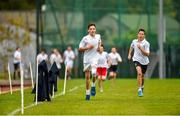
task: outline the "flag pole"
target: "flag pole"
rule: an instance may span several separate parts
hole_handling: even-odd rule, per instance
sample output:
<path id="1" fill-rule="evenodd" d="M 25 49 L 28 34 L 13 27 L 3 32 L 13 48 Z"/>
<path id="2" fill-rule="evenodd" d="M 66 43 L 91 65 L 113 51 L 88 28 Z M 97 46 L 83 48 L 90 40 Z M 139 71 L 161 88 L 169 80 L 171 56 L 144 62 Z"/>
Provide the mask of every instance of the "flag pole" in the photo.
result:
<path id="1" fill-rule="evenodd" d="M 35 105 L 37 105 L 38 93 L 38 61 L 37 59 L 36 66 L 36 94 Z"/>
<path id="2" fill-rule="evenodd" d="M 31 78 L 32 88 L 34 88 L 34 83 L 33 78 L 32 67 L 31 62 L 29 62 L 30 70 L 30 74 Z"/>
<path id="3" fill-rule="evenodd" d="M 9 62 L 8 64 L 8 69 L 9 81 L 10 91 L 12 95 L 12 83 L 11 78 L 10 69 Z"/>
<path id="4" fill-rule="evenodd" d="M 65 70 L 64 83 L 63 93 L 64 95 L 66 90 L 66 86 L 67 74 L 67 66 L 65 64 Z"/>
<path id="5" fill-rule="evenodd" d="M 21 76 L 20 74 L 21 78 L 21 113 L 24 114 L 24 87 L 23 76 L 22 63 L 20 61 L 20 72 Z"/>
<path id="6" fill-rule="evenodd" d="M 52 98 L 54 98 L 54 93 L 55 95 L 54 90 L 54 84 L 53 87 L 52 94 L 53 92 Z"/>

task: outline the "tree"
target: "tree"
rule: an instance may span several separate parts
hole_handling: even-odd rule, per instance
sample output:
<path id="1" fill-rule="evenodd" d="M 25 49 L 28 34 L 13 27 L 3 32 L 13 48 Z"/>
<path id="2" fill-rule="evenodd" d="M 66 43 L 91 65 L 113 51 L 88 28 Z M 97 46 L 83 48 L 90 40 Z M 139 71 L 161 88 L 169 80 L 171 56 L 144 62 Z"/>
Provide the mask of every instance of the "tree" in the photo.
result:
<path id="1" fill-rule="evenodd" d="M 178 0 L 173 0 L 174 11 L 175 13 L 174 12 L 175 16 L 175 18 L 180 24 L 180 1 Z"/>
<path id="2" fill-rule="evenodd" d="M 0 10 L 28 10 L 35 9 L 35 0 L 1 0 L 0 5 Z"/>

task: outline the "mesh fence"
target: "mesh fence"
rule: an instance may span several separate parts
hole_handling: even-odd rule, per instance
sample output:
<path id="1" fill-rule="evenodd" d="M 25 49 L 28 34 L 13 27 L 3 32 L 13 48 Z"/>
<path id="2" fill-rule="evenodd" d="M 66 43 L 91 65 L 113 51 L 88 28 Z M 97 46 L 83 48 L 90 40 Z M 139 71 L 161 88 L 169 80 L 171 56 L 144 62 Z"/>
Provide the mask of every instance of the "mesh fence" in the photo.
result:
<path id="1" fill-rule="evenodd" d="M 60 49 L 61 53 L 65 50 L 67 45 L 72 45 L 73 48 L 77 56 L 75 60 L 74 71 L 74 77 L 83 77 L 82 68 L 83 70 L 82 60 L 83 54 L 78 53 L 78 47 L 79 43 L 83 36 L 87 34 L 87 25 L 91 22 L 95 23 L 97 28 L 97 33 L 101 34 L 103 43 L 105 44 L 105 50 L 109 52 L 112 46 L 115 46 L 122 57 L 123 61 L 119 66 L 118 71 L 118 77 L 135 77 L 136 74 L 133 63 L 127 60 L 127 55 L 129 46 L 132 40 L 137 37 L 137 30 L 140 28 L 144 28 L 146 31 L 146 39 L 150 42 L 151 46 L 151 52 L 150 61 L 155 62 L 153 66 L 149 67 L 153 69 L 150 73 L 152 77 L 158 77 L 158 46 L 158 0 L 135 0 L 114 0 L 110 1 L 98 0 L 61 0 L 45 0 L 45 3 L 42 7 L 42 13 L 41 17 L 42 21 L 42 34 L 41 47 L 45 48 L 50 52 L 51 49 L 56 47 L 56 48 Z M 166 37 L 164 41 L 164 49 L 166 65 L 165 72 L 167 77 L 180 77 L 180 67 L 179 62 L 180 56 L 178 52 L 180 48 L 179 46 L 180 42 L 177 40 L 180 40 L 180 24 L 176 18 L 174 18 L 172 14 L 176 12 L 175 11 L 174 4 L 171 4 L 166 1 L 164 3 L 164 17 Z"/>

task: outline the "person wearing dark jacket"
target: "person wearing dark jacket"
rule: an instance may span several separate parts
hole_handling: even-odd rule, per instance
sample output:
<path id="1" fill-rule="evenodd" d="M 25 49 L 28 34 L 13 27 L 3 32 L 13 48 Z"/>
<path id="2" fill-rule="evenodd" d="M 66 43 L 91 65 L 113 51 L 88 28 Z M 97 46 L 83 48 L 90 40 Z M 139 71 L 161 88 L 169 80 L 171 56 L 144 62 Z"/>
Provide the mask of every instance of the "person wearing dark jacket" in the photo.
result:
<path id="1" fill-rule="evenodd" d="M 38 66 L 38 86 L 37 97 L 37 101 L 46 101 L 44 100 L 50 101 L 49 90 L 49 85 L 48 74 L 48 70 L 47 63 L 48 57 L 46 53 L 45 54 L 45 50 L 42 50 L 40 54 L 38 54 L 37 58 Z M 36 84 L 33 91 L 32 92 L 32 93 L 36 93 L 36 86 L 37 84 Z"/>

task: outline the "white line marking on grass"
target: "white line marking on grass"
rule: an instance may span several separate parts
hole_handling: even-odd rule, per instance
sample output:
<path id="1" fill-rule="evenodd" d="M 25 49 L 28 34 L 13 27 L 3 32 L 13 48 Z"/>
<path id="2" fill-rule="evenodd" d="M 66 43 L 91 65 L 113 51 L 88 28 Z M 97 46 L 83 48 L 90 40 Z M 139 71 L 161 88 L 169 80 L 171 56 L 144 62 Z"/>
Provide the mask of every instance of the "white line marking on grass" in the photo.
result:
<path id="1" fill-rule="evenodd" d="M 63 92 L 60 93 L 55 95 L 54 98 L 58 97 L 63 95 Z"/>
<path id="2" fill-rule="evenodd" d="M 77 86 L 73 88 L 68 91 L 69 92 L 75 91 L 75 90 L 79 88 Z"/>
<path id="3" fill-rule="evenodd" d="M 8 116 L 12 116 L 12 115 L 16 114 L 16 113 L 21 111 L 21 108 L 20 108 L 18 109 L 17 109 L 12 112 L 8 114 Z M 37 105 L 33 104 L 35 103 L 31 104 L 23 108 L 26 109 L 30 108 Z M 37 104 L 42 104 L 44 102 L 40 102 Z"/>
<path id="4" fill-rule="evenodd" d="M 10 116 L 14 115 L 22 110 L 20 109 L 22 108 L 19 108 L 13 111 L 8 114 Z M 82 85 L 78 86 L 80 87 L 76 86 L 73 88 L 68 90 L 67 92 L 72 92 L 78 89 L 78 88 L 84 86 Z M 29 105 L 25 107 L 23 108 L 26 109 L 36 106 L 34 103 Z M 54 96 L 54 98 L 64 95 L 63 92 L 60 93 Z M 37 104 L 41 104 L 45 102 L 40 102 Z M 52 97 L 52 99 L 53 99 L 53 98 Z"/>

